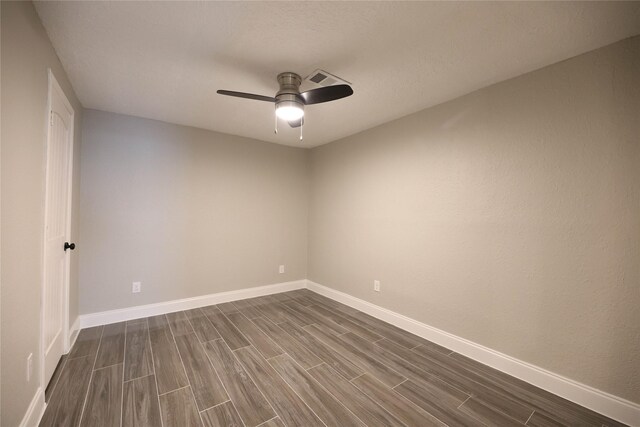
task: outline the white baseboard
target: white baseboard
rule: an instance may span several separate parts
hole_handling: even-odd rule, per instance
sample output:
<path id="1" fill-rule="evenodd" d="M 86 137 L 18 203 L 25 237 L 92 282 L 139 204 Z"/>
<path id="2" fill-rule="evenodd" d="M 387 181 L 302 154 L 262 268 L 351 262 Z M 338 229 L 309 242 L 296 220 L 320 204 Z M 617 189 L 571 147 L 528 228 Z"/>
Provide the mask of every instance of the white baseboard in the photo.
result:
<path id="1" fill-rule="evenodd" d="M 66 350 L 67 354 L 73 346 L 74 345 L 79 333 L 80 329 L 80 316 L 78 316 L 73 323 L 70 328 L 68 334 L 69 339 L 69 343 L 68 347 Z"/>
<path id="2" fill-rule="evenodd" d="M 306 280 L 308 289 L 356 309 L 440 345 L 548 391 L 583 406 L 614 419 L 632 426 L 640 426 L 640 405 L 562 376 L 441 330 L 355 297 L 308 280 Z"/>
<path id="3" fill-rule="evenodd" d="M 124 321 L 196 308 L 238 300 L 256 297 L 305 288 L 306 286 L 306 280 L 293 281 L 237 290 L 157 303 L 95 313 L 80 315 L 79 318 L 80 329 Z"/>
<path id="4" fill-rule="evenodd" d="M 43 388 L 39 386 L 19 426 L 22 427 L 37 427 L 44 413 L 46 406 L 44 397 L 44 393 Z"/>

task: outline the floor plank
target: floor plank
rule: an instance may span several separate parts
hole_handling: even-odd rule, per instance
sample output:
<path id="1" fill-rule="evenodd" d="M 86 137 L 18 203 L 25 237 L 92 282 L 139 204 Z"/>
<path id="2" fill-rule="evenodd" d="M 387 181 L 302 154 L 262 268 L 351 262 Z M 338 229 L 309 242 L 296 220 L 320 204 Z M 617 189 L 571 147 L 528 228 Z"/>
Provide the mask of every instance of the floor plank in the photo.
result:
<path id="1" fill-rule="evenodd" d="M 368 426 L 403 426 L 404 424 L 398 419 L 387 411 L 332 369 L 327 364 L 323 364 L 308 370 L 309 374 L 329 392 L 361 420 Z"/>
<path id="2" fill-rule="evenodd" d="M 81 422 L 81 426 L 93 427 L 102 426 L 106 426 L 120 427 L 121 416 L 123 381 L 123 364 L 118 364 L 94 371 L 89 388 L 88 394 Z"/>
<path id="3" fill-rule="evenodd" d="M 566 423 L 557 420 L 553 418 L 543 414 L 536 412 L 533 413 L 531 418 L 527 421 L 526 426 L 533 427 L 563 427 L 567 425 Z"/>
<path id="4" fill-rule="evenodd" d="M 148 375 L 153 374 L 153 367 L 147 322 L 146 320 L 131 324 L 127 324 L 126 329 L 124 368 L 124 381 Z"/>
<path id="5" fill-rule="evenodd" d="M 295 302 L 292 302 L 285 305 L 290 309 L 295 312 L 300 313 L 300 315 L 305 317 L 307 320 L 306 324 L 301 325 L 305 326 L 309 324 L 315 324 L 324 326 L 328 331 L 337 336 L 349 332 L 349 330 L 341 326 L 329 319 L 325 317 L 320 315 L 316 312 Z"/>
<path id="6" fill-rule="evenodd" d="M 330 320 L 339 325 L 345 329 L 354 333 L 357 335 L 370 341 L 375 341 L 379 340 L 383 337 L 355 323 L 343 316 L 342 316 L 334 311 L 330 310 L 318 305 L 311 305 L 309 309 Z"/>
<path id="7" fill-rule="evenodd" d="M 95 357 L 90 356 L 86 356 L 68 360 L 61 374 L 56 390 L 52 395 L 41 421 L 39 425 L 45 427 L 52 426 L 74 426 L 78 425 L 80 421 L 82 408 L 84 403 L 90 380 Z"/>
<path id="8" fill-rule="evenodd" d="M 354 378 L 365 372 L 347 359 L 348 355 L 341 355 L 312 334 L 296 325 L 285 322 L 279 326 L 288 333 L 299 341 L 300 343 L 313 351 L 317 357 L 337 371 L 344 377 L 349 380 Z"/>
<path id="9" fill-rule="evenodd" d="M 60 359 L 48 384 L 45 390 L 45 402 L 49 402 L 51 395 L 55 389 L 56 386 L 67 359 L 68 359 L 68 355 L 62 355 L 61 359 Z"/>
<path id="10" fill-rule="evenodd" d="M 174 337 L 190 334 L 194 332 L 194 331 L 185 312 L 181 311 L 180 312 L 168 313 L 166 316 L 168 321 Z"/>
<path id="11" fill-rule="evenodd" d="M 226 315 L 229 319 L 240 331 L 244 336 L 262 355 L 266 359 L 282 354 L 283 354 L 283 350 L 267 335 L 259 328 L 242 314 L 238 312 Z"/>
<path id="12" fill-rule="evenodd" d="M 487 426 L 493 426 L 498 425 L 507 427 L 511 426 L 515 427 L 523 424 L 506 415 L 484 404 L 473 397 L 471 397 L 460 406 L 459 410 L 469 415 L 473 418 L 478 420 L 483 424 Z"/>
<path id="13" fill-rule="evenodd" d="M 259 317 L 252 320 L 258 327 L 274 341 L 299 364 L 306 370 L 323 362 L 309 349 L 282 329 L 265 318 Z"/>
<path id="14" fill-rule="evenodd" d="M 202 417 L 205 427 L 245 427 L 237 412 L 232 402 L 229 401 L 209 409 L 206 411 L 202 412 Z"/>
<path id="15" fill-rule="evenodd" d="M 179 353 L 185 368 L 186 374 L 192 389 L 198 407 L 200 411 L 204 410 L 221 403 L 229 399 L 226 392 L 197 337 L 193 334 L 182 335 L 175 338 Z"/>
<path id="16" fill-rule="evenodd" d="M 192 327 L 201 343 L 221 338 L 220 335 L 213 325 L 200 309 L 192 309 L 184 312 L 192 326 Z"/>
<path id="17" fill-rule="evenodd" d="M 161 425 L 161 421 L 155 377 L 154 375 L 144 377 L 135 379 L 124 383 L 123 394 L 122 423 L 122 427 L 156 427 Z"/>
<path id="18" fill-rule="evenodd" d="M 298 426 L 322 426 L 324 425 L 313 412 L 291 388 L 286 383 L 259 353 L 252 347 L 245 347 L 234 352 L 253 380 L 269 402 L 276 412 L 286 425 Z"/>
<path id="19" fill-rule="evenodd" d="M 285 426 L 281 420 L 277 417 L 275 418 L 270 420 L 260 425 L 259 427 L 285 427 Z"/>
<path id="20" fill-rule="evenodd" d="M 444 426 L 444 424 L 429 413 L 421 409 L 373 377 L 369 374 L 365 374 L 351 381 L 357 387 L 365 394 L 378 403 L 390 413 L 393 414 L 404 423 L 409 426 Z"/>
<path id="21" fill-rule="evenodd" d="M 203 425 L 190 387 L 185 387 L 160 396 L 159 398 L 163 427 L 199 427 Z"/>
<path id="22" fill-rule="evenodd" d="M 233 350 L 250 345 L 249 341 L 244 336 L 222 312 L 214 306 L 208 306 L 201 309 L 214 326 L 229 347 Z"/>
<path id="23" fill-rule="evenodd" d="M 123 363 L 124 357 L 125 333 L 126 322 L 121 322 L 119 323 L 111 324 L 104 327 L 99 347 L 97 359 L 95 367 L 97 369 L 109 366 L 116 364 Z"/>
<path id="24" fill-rule="evenodd" d="M 290 356 L 285 354 L 270 359 L 269 362 L 285 381 L 305 402 L 324 423 L 327 426 L 363 426 L 364 424 L 351 412 L 340 403 L 307 373 L 303 368 L 296 364 Z"/>
<path id="25" fill-rule="evenodd" d="M 407 348 L 413 348 L 421 344 L 422 344 L 422 339 L 397 327 L 382 321 L 362 312 L 357 312 L 349 319 L 353 321 L 354 318 L 360 321 L 362 326 L 373 331 L 373 332 Z"/>
<path id="26" fill-rule="evenodd" d="M 226 315 L 227 314 L 237 313 L 239 311 L 237 307 L 231 302 L 229 302 L 225 303 L 217 304 L 216 306 L 222 313 Z"/>
<path id="27" fill-rule="evenodd" d="M 416 405 L 451 427 L 461 426 L 472 426 L 480 424 L 479 421 L 458 410 L 458 406 L 462 403 L 457 396 L 450 395 L 444 390 L 440 389 L 436 386 L 430 387 L 425 384 L 417 384 L 409 380 L 394 388 L 395 391 Z"/>
<path id="28" fill-rule="evenodd" d="M 262 316 L 262 313 L 247 300 L 240 300 L 232 303 L 238 308 L 236 309 L 243 314 L 248 318 L 251 319 Z"/>
<path id="29" fill-rule="evenodd" d="M 276 416 L 272 408 L 235 356 L 223 340 L 208 341 L 204 346 L 209 358 L 219 375 L 225 388 L 246 426 L 251 427 L 262 423 Z"/>
<path id="30" fill-rule="evenodd" d="M 293 323 L 297 323 L 300 321 L 298 319 L 293 317 L 290 313 L 288 313 L 281 307 L 279 302 L 269 302 L 256 305 L 256 306 L 263 316 L 267 318 L 273 322 L 277 324 L 288 321 L 293 321 Z"/>
<path id="31" fill-rule="evenodd" d="M 73 347 L 68 355 L 68 359 L 72 359 L 80 357 L 90 356 L 95 357 L 98 350 L 104 327 L 102 325 L 81 330 L 79 333 L 75 343 Z"/>
<path id="32" fill-rule="evenodd" d="M 316 302 L 305 293 L 306 289 L 299 289 L 301 290 L 297 290 L 289 292 L 287 294 L 290 298 L 291 299 L 304 306 L 310 306 L 316 304 Z"/>
<path id="33" fill-rule="evenodd" d="M 153 357 L 154 368 L 157 380 L 159 394 L 163 394 L 189 385 L 181 359 L 167 320 L 165 315 L 149 317 L 149 329 L 150 341 Z"/>
<path id="34" fill-rule="evenodd" d="M 367 353 L 361 351 L 355 346 L 321 330 L 314 325 L 305 328 L 340 354 L 349 355 L 349 360 L 354 364 L 360 367 L 362 371 L 370 373 L 390 387 L 396 386 L 405 380 L 406 378 L 379 361 L 379 360 L 371 356 Z"/>

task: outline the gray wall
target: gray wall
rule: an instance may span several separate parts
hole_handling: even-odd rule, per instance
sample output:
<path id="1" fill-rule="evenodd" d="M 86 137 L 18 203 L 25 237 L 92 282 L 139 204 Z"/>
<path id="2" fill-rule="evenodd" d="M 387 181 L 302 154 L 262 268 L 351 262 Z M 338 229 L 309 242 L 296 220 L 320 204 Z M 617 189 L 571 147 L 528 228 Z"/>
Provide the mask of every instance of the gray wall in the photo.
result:
<path id="1" fill-rule="evenodd" d="M 312 150 L 311 198 L 309 224 L 309 279 L 379 305 L 551 371 L 636 402 L 640 401 L 640 162 L 640 40 L 639 36 L 498 84 L 348 138 Z M 381 280 L 382 292 L 372 292 L 373 279 Z"/>
<path id="2" fill-rule="evenodd" d="M 90 313 L 306 278 L 307 250 L 308 150 L 288 147 L 182 126 L 87 109 L 84 119 L 81 186 L 81 224 L 82 246 L 80 252 L 80 313 Z M 131 294 L 132 281 L 142 281 L 142 293 Z M 279 264 L 285 264 L 285 274 L 278 274 Z"/>
<path id="3" fill-rule="evenodd" d="M 74 168 L 72 238 L 78 240 L 78 192 L 82 109 L 42 26 L 31 2 L 3 2 L 1 4 L 1 159 L 1 294 L 1 397 L 2 403 L 0 425 L 14 426 L 19 424 L 39 385 L 39 333 L 43 239 L 46 124 L 48 84 L 47 68 L 51 68 L 75 110 Z M 78 292 L 77 258 L 72 255 L 70 318 L 71 323 L 77 318 Z M 30 382 L 26 382 L 26 360 L 30 352 L 34 355 L 34 373 Z"/>

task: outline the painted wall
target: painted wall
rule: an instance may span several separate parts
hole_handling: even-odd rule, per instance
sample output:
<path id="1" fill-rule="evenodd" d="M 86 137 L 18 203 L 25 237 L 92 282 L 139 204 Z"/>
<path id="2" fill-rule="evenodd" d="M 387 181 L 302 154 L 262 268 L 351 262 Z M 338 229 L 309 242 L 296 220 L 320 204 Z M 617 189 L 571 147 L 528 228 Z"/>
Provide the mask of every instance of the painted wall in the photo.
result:
<path id="1" fill-rule="evenodd" d="M 635 37 L 478 91 L 449 102 L 347 138 L 312 150 L 309 231 L 309 279 L 387 308 L 517 358 L 635 402 L 640 402 L 640 143 L 640 37 Z M 381 293 L 373 292 L 373 279 L 381 280 Z"/>
<path id="2" fill-rule="evenodd" d="M 82 109 L 31 2 L 1 2 L 1 194 L 2 200 L 1 215 L 1 338 L 1 425 L 14 426 L 19 424 L 39 386 L 39 345 L 44 206 L 45 152 L 48 85 L 48 67 L 52 70 L 75 110 L 74 169 L 72 227 L 72 237 L 81 245 L 78 235 L 79 170 Z M 70 318 L 72 322 L 78 317 L 78 258 L 72 255 Z M 30 382 L 26 381 L 26 360 L 31 352 L 34 356 L 34 372 Z"/>
<path id="3" fill-rule="evenodd" d="M 82 161 L 81 192 L 80 313 L 90 313 L 307 278 L 308 151 L 183 126 L 87 109 L 84 119 Z M 142 293 L 131 293 L 133 281 L 142 281 Z M 285 274 L 277 273 L 280 264 L 285 265 Z"/>

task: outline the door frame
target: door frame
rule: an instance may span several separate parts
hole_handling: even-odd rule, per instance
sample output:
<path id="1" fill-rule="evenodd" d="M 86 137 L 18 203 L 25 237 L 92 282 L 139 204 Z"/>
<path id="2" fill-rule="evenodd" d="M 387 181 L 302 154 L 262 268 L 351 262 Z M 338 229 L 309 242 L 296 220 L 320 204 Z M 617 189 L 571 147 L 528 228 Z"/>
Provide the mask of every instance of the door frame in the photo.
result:
<path id="1" fill-rule="evenodd" d="M 48 209 L 46 201 L 47 190 L 48 160 L 48 150 L 50 138 L 52 107 L 52 101 L 54 94 L 59 97 L 65 106 L 71 113 L 71 119 L 69 136 L 69 159 L 67 175 L 68 186 L 67 191 L 67 219 L 65 227 L 66 241 L 70 241 L 71 229 L 73 174 L 75 111 L 50 68 L 48 68 L 48 89 L 45 119 L 44 164 L 43 208 L 42 229 L 41 278 L 40 301 L 40 344 L 39 359 L 40 383 L 43 393 L 47 386 L 45 378 L 45 341 L 44 314 L 45 276 L 45 263 L 46 249 L 45 234 Z M 65 257 L 65 270 L 63 284 L 63 300 L 62 304 L 63 322 L 62 327 L 63 351 L 65 355 L 70 349 L 69 312 L 70 264 L 70 251 L 67 251 Z"/>

